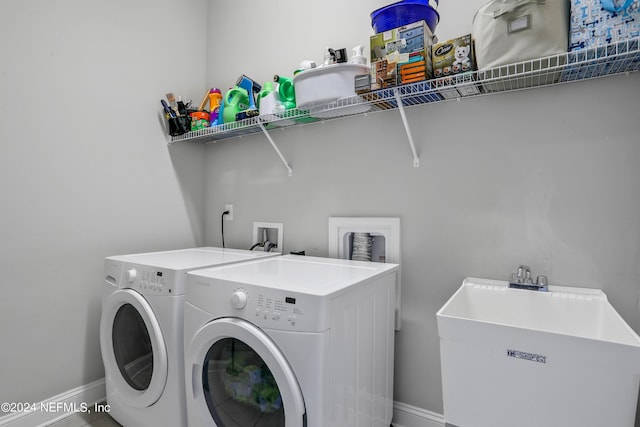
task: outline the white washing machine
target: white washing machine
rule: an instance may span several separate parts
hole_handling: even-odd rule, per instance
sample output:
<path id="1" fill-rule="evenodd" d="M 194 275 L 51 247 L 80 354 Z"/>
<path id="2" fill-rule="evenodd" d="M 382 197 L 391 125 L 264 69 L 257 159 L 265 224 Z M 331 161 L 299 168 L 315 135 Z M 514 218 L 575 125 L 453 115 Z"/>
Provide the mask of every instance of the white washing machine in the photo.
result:
<path id="1" fill-rule="evenodd" d="M 192 249 L 108 257 L 105 261 L 105 279 L 103 291 L 100 337 L 102 355 L 105 368 L 106 393 L 111 416 L 125 427 L 157 426 L 162 425 L 177 427 L 187 426 L 184 385 L 183 314 L 187 271 L 210 266 L 236 263 L 280 254 L 204 247 Z"/>
<path id="2" fill-rule="evenodd" d="M 246 263 L 189 272 L 185 308 L 185 371 L 189 427 L 215 426 L 220 427 L 272 426 L 297 427 L 389 427 L 392 417 L 395 297 L 397 265 L 289 255 Z"/>

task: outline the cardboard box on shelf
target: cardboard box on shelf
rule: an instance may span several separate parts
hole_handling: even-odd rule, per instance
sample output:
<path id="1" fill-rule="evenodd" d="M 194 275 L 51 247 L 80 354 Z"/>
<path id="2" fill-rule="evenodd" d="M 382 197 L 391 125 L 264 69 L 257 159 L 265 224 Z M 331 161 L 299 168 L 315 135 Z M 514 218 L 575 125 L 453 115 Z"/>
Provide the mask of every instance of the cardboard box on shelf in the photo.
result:
<path id="1" fill-rule="evenodd" d="M 472 71 L 476 70 L 476 66 L 472 48 L 471 35 L 469 34 L 457 38 L 434 44 L 432 48 L 432 57 L 433 75 L 435 78 Z"/>
<path id="2" fill-rule="evenodd" d="M 433 77 L 437 80 L 434 82 L 435 87 L 439 88 L 439 93 L 446 99 L 457 98 L 465 96 L 474 95 L 480 93 L 478 86 L 473 83 L 473 76 L 471 72 L 477 69 L 473 52 L 472 39 L 470 34 L 432 45 L 432 55 Z"/>
<path id="3" fill-rule="evenodd" d="M 427 53 L 423 50 L 410 53 L 406 61 L 398 63 L 397 84 L 406 84 L 428 79 L 427 78 L 428 74 L 427 67 Z"/>
<path id="4" fill-rule="evenodd" d="M 399 85 L 428 79 L 432 77 L 431 53 L 434 37 L 431 31 L 424 21 L 414 23 L 371 36 L 370 40 L 371 56 L 371 89 L 377 89 Z"/>

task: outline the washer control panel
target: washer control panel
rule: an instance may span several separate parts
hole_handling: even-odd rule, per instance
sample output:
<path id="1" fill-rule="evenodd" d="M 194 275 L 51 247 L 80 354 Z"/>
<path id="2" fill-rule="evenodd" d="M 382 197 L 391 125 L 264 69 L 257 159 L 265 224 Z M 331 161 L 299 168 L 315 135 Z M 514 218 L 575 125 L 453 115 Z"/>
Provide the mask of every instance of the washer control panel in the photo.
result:
<path id="1" fill-rule="evenodd" d="M 301 306 L 297 304 L 298 298 L 291 296 L 280 297 L 264 293 L 258 293 L 256 296 L 256 302 L 254 310 L 254 316 L 268 321 L 269 319 L 276 322 L 280 321 L 285 322 L 292 327 L 295 327 L 299 321 L 303 319 L 303 312 Z"/>
<path id="2" fill-rule="evenodd" d="M 241 317 L 259 326 L 268 328 L 303 331 L 318 329 L 318 319 L 323 317 L 323 305 L 308 295 L 300 294 L 265 288 L 244 286 L 238 286 L 229 290 L 225 304 L 227 308 L 222 310 L 226 313 L 218 313 Z"/>

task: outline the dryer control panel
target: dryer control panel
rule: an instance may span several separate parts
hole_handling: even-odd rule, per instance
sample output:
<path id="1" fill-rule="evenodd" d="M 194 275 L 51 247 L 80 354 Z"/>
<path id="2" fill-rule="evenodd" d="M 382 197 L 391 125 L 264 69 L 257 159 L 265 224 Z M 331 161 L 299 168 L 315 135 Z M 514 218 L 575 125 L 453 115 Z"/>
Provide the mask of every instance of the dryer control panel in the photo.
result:
<path id="1" fill-rule="evenodd" d="M 134 289 L 144 295 L 165 295 L 170 296 L 174 295 L 174 271 L 149 266 L 129 264 L 124 268 L 121 288 L 123 287 Z"/>

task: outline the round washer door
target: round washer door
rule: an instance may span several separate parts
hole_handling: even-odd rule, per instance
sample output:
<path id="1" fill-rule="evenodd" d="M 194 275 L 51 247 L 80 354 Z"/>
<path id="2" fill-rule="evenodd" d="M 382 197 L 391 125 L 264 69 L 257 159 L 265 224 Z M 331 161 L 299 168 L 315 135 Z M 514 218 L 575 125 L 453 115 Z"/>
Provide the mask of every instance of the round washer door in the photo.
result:
<path id="1" fill-rule="evenodd" d="M 151 307 L 144 297 L 136 291 L 128 289 L 120 289 L 111 294 L 103 305 L 100 330 L 100 337 L 102 356 L 114 387 L 124 400 L 134 407 L 143 408 L 154 404 L 161 396 L 165 387 L 168 369 L 166 346 L 159 323 Z"/>
<path id="2" fill-rule="evenodd" d="M 191 366 L 191 376 L 192 386 L 189 392 L 194 401 L 195 416 L 202 420 L 204 425 L 213 420 L 215 426 L 222 427 L 239 425 L 264 426 L 306 427 L 306 414 L 303 396 L 294 373 L 283 354 L 273 341 L 261 330 L 249 322 L 235 318 L 221 318 L 212 321 L 199 329 L 190 343 L 187 363 Z"/>

